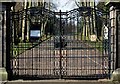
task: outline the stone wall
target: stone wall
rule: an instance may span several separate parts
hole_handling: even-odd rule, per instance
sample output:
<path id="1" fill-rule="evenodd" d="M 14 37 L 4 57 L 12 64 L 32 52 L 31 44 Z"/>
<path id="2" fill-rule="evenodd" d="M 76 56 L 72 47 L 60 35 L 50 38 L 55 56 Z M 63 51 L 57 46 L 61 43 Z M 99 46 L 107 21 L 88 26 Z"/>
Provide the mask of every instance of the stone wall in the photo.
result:
<path id="1" fill-rule="evenodd" d="M 117 41 L 118 41 L 117 44 L 118 42 L 117 46 L 118 44 L 117 50 L 118 54 L 117 55 L 117 68 L 120 68 L 120 9 L 118 9 L 117 12 L 117 19 L 116 17 L 117 21 L 117 31 L 118 29 L 117 34 L 118 32 Z"/>
<path id="2" fill-rule="evenodd" d="M 109 12 L 110 16 L 110 21 L 111 35 L 111 60 L 112 58 L 111 66 L 113 69 L 120 68 L 120 0 L 114 0 L 116 1 L 112 0 L 107 0 L 106 6 L 108 6 L 110 10 L 110 14 Z"/>
<path id="3" fill-rule="evenodd" d="M 111 62 L 110 60 L 111 63 L 110 64 L 111 68 L 113 71 L 118 68 L 120 68 L 120 1 L 115 1 L 117 2 L 109 2 L 105 5 L 108 6 L 110 10 L 109 9 L 110 18 L 109 16 L 110 22 L 111 36 L 110 34 L 111 38 L 111 60 L 110 58 Z"/>
<path id="4" fill-rule="evenodd" d="M 0 67 L 2 67 L 2 25 L 1 27 L 2 23 L 2 4 L 0 2 Z"/>
<path id="5" fill-rule="evenodd" d="M 111 42 L 110 40 L 111 48 L 111 55 L 110 59 L 111 61 L 110 66 L 112 70 L 110 71 L 112 71 L 115 70 L 116 62 L 115 58 L 116 60 L 116 11 L 113 5 L 112 7 L 111 5 L 110 10 L 110 29 L 111 35 L 110 33 Z M 113 72 L 111 72 L 111 73 L 112 73 Z"/>
<path id="6" fill-rule="evenodd" d="M 4 18 L 3 21 L 4 24 L 2 26 L 3 31 L 2 29 L 3 33 L 3 37 L 2 41 L 3 39 L 3 45 L 2 43 L 3 47 L 3 50 L 4 48 L 3 53 L 3 55 L 4 59 L 3 57 L 4 61 L 4 67 L 6 67 L 6 10 L 5 12 L 6 8 L 7 7 L 3 7 L 3 14 L 4 12 L 3 17 Z"/>
<path id="7" fill-rule="evenodd" d="M 23 10 L 23 2 L 17 2 L 15 6 L 15 12 Z"/>
<path id="8" fill-rule="evenodd" d="M 5 67 L 6 63 L 6 6 L 1 3 L 0 4 L 0 67 Z"/>

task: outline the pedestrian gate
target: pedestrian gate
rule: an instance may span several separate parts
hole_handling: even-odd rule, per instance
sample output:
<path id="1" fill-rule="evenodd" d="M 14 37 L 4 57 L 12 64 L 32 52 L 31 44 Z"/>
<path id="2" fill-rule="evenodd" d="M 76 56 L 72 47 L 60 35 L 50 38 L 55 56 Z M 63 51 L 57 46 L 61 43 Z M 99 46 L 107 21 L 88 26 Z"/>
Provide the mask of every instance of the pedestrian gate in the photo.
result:
<path id="1" fill-rule="evenodd" d="M 10 13 L 11 17 L 10 24 L 11 24 L 10 35 L 11 40 L 10 41 L 10 70 L 12 78 L 16 79 L 55 79 L 53 78 L 59 79 L 57 78 L 64 79 L 91 79 L 108 78 L 110 75 L 111 70 L 110 67 L 110 52 L 111 54 L 110 47 L 110 30 L 107 18 L 107 13 L 102 11 L 96 10 L 90 7 L 80 7 L 76 9 L 70 11 L 64 12 L 58 11 L 60 12 L 55 12 L 39 7 L 34 7 L 18 12 L 12 12 Z"/>

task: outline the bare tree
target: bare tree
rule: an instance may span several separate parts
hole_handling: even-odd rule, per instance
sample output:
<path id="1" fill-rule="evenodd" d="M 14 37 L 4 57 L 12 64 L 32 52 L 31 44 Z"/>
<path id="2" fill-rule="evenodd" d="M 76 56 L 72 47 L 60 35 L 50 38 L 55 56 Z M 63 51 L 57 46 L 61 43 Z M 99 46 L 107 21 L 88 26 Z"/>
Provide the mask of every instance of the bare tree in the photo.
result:
<path id="1" fill-rule="evenodd" d="M 85 36 L 82 38 L 86 38 L 86 37 L 90 38 L 90 35 L 95 34 L 97 35 L 96 32 L 95 24 L 96 26 L 95 18 L 95 11 L 91 11 L 91 15 L 87 16 L 82 16 L 82 20 L 81 18 L 83 24 L 81 25 L 83 25 L 82 30 L 82 36 Z M 79 7 L 90 7 L 94 9 L 94 4 L 95 6 L 94 0 L 92 1 L 85 1 L 87 0 L 81 1 L 77 1 L 75 0 L 75 4 Z M 89 10 L 84 10 L 86 11 L 79 11 L 82 12 L 84 14 Z"/>

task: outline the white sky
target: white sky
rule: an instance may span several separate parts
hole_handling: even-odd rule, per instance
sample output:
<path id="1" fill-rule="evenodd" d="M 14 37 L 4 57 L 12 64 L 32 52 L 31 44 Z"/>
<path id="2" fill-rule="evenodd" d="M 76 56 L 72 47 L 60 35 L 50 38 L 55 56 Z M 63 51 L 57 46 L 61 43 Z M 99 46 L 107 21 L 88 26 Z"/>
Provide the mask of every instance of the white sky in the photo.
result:
<path id="1" fill-rule="evenodd" d="M 57 5 L 57 9 L 59 9 L 56 11 L 60 11 L 59 10 L 63 11 L 67 11 L 68 10 L 69 11 L 75 8 L 77 8 L 77 5 L 75 4 L 75 0 L 54 0 L 52 1 Z M 98 2 L 98 0 L 94 0 L 97 2 Z M 77 1 L 79 0 L 76 0 Z"/>
<path id="2" fill-rule="evenodd" d="M 54 3 L 57 4 L 57 8 L 58 10 L 56 11 L 62 10 L 60 11 L 64 11 L 68 10 L 68 11 L 73 9 L 78 6 L 75 5 L 75 4 L 74 0 L 53 0 Z"/>

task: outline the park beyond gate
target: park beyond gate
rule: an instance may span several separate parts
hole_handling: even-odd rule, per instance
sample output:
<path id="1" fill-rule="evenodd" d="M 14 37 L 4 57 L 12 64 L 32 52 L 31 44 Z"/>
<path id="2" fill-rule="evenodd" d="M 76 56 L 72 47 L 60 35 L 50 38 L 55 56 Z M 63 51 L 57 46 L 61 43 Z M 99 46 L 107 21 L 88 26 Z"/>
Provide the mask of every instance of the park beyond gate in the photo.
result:
<path id="1" fill-rule="evenodd" d="M 107 13 L 90 7 L 80 7 L 76 9 L 70 11 L 62 12 L 61 11 L 57 12 L 50 11 L 50 10 L 39 7 L 32 7 L 30 8 L 22 11 L 16 12 L 11 12 L 10 15 L 10 27 L 10 65 L 9 70 L 11 75 L 13 79 L 90 79 L 109 78 L 111 73 L 111 68 L 110 61 L 111 63 L 111 58 L 110 54 L 111 54 L 110 32 L 111 30 L 109 26 L 109 21 Z"/>

